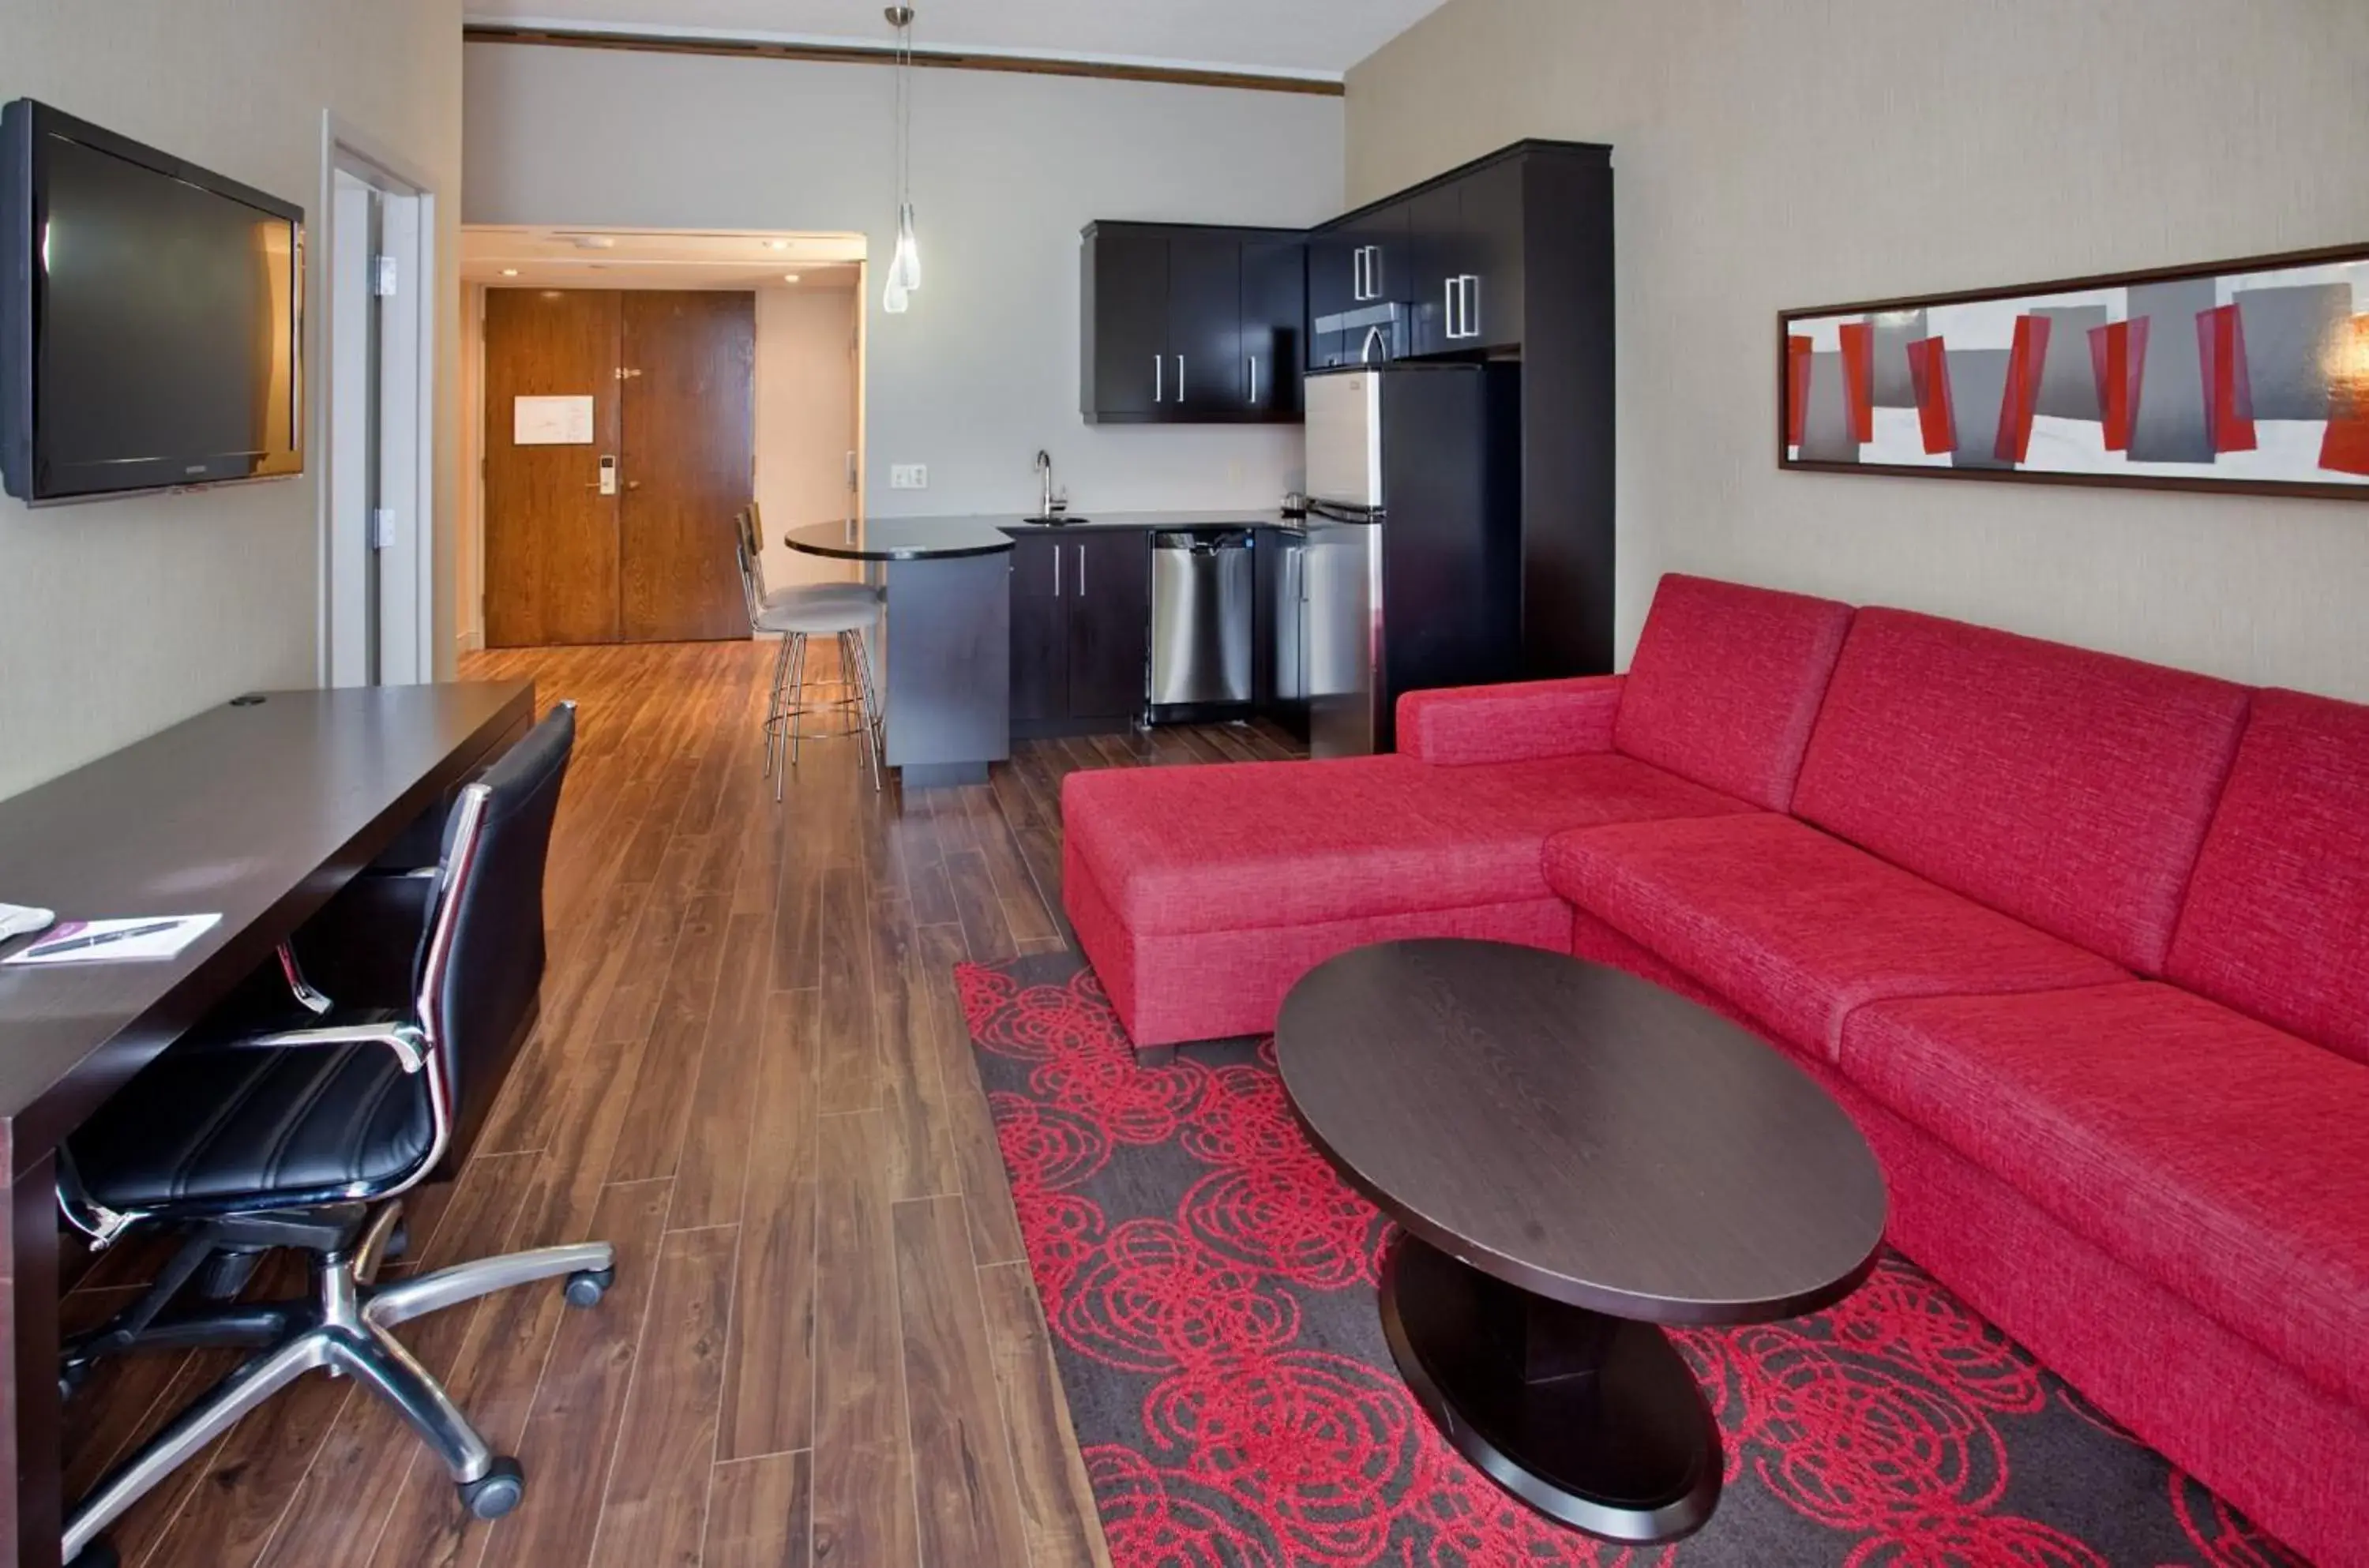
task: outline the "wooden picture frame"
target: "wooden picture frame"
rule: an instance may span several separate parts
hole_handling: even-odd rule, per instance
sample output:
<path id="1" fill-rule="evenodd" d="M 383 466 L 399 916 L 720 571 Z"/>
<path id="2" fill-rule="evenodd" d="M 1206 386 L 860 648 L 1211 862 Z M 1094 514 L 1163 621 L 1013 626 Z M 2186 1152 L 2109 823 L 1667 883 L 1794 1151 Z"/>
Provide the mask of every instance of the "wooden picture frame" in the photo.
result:
<path id="1" fill-rule="evenodd" d="M 1791 470 L 2369 500 L 2369 243 L 2213 263 L 1780 312 L 1777 347 L 1779 465 Z"/>

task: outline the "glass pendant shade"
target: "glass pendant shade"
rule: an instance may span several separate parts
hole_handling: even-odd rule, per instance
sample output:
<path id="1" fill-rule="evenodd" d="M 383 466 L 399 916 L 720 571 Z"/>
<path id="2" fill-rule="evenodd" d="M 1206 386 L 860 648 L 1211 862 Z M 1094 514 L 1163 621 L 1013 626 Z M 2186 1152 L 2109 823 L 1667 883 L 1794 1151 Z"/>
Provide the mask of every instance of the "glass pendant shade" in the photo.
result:
<path id="1" fill-rule="evenodd" d="M 904 314 L 910 308 L 910 293 L 921 287 L 921 270 L 910 189 L 910 131 L 911 9 L 902 6 L 890 6 L 886 15 L 897 32 L 897 64 L 894 157 L 898 189 L 897 230 L 893 254 L 886 269 L 882 305 L 887 314 Z"/>
<path id="2" fill-rule="evenodd" d="M 900 203 L 898 241 L 892 266 L 908 292 L 921 288 L 921 271 L 912 203 L 909 200 Z"/>

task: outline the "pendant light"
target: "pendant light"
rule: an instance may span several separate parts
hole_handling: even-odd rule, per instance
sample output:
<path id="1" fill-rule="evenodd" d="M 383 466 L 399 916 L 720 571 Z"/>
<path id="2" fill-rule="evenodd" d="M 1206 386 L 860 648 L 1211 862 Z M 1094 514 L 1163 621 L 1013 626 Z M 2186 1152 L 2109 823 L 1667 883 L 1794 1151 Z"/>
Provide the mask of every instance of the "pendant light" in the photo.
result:
<path id="1" fill-rule="evenodd" d="M 910 190 L 911 41 L 912 6 L 895 6 L 886 8 L 885 16 L 896 32 L 896 129 L 895 150 L 898 204 L 897 236 L 884 287 L 883 309 L 889 314 L 902 314 L 910 308 L 910 294 L 921 286 L 921 272 Z"/>

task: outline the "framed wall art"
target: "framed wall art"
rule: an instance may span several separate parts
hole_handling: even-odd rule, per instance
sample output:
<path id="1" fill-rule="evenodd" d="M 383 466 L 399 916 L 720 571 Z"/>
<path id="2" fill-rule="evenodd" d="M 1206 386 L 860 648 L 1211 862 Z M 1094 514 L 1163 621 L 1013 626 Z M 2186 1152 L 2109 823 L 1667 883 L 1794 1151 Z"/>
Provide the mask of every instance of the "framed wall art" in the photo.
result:
<path id="1" fill-rule="evenodd" d="M 2369 498 L 2369 245 L 2202 266 L 1780 314 L 1780 466 L 1796 469 Z"/>

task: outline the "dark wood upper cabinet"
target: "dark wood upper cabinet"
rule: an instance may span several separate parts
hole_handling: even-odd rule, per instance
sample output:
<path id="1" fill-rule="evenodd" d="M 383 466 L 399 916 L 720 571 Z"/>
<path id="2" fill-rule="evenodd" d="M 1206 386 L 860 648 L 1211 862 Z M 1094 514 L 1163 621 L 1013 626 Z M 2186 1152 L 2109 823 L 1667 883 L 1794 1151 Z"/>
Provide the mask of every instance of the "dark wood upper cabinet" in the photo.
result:
<path id="1" fill-rule="evenodd" d="M 1167 337 L 1173 363 L 1164 388 L 1167 398 L 1189 420 L 1230 419 L 1245 410 L 1242 306 L 1242 245 L 1239 236 L 1230 234 L 1186 234 L 1168 241 Z"/>
<path id="2" fill-rule="evenodd" d="M 1394 200 L 1332 224 L 1310 237 L 1310 367 L 1323 368 L 1400 358 L 1411 351 L 1410 307 L 1415 297 L 1413 204 Z"/>
<path id="3" fill-rule="evenodd" d="M 1082 338 L 1084 408 L 1088 419 L 1153 420 L 1165 412 L 1169 347 L 1169 242 L 1164 233 L 1108 224 L 1089 233 L 1082 252 L 1082 287 L 1086 303 Z"/>
<path id="4" fill-rule="evenodd" d="M 1298 420 L 1303 417 L 1303 372 L 1307 363 L 1306 329 L 1307 246 L 1299 238 L 1246 239 L 1242 246 L 1242 339 L 1247 404 L 1256 414 L 1276 420 Z"/>
<path id="5" fill-rule="evenodd" d="M 1410 245 L 1413 280 L 1409 350 L 1417 357 L 1518 348 L 1522 341 L 1527 160 L 1513 157 L 1482 166 L 1468 175 L 1426 189 L 1407 202 L 1413 230 Z"/>
<path id="6" fill-rule="evenodd" d="M 1413 299 L 1409 310 L 1408 352 L 1415 356 L 1437 355 L 1456 348 L 1457 297 L 1467 258 L 1462 237 L 1462 185 L 1452 183 L 1426 190 L 1406 203 L 1412 222 L 1408 251 Z"/>
<path id="7" fill-rule="evenodd" d="M 1198 226 L 1098 223 L 1084 231 L 1082 267 L 1082 413 L 1088 422 L 1219 423 L 1298 421 L 1298 379 L 1304 322 L 1304 237 L 1296 232 Z M 1277 341 L 1292 353 L 1289 386 L 1277 374 Z"/>

